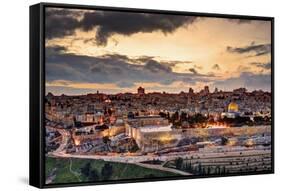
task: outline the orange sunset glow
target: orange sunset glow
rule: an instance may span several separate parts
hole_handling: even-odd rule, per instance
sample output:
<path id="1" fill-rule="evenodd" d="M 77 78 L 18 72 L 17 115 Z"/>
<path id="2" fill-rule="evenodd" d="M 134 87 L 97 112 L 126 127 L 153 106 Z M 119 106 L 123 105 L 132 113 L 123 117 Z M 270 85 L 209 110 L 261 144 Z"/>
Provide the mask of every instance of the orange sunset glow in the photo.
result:
<path id="1" fill-rule="evenodd" d="M 174 93 L 186 90 L 191 87 L 196 91 L 201 89 L 207 84 L 212 91 L 216 87 L 223 90 L 230 90 L 241 87 L 245 87 L 250 90 L 260 89 L 270 91 L 271 59 L 271 25 L 269 21 L 199 17 L 155 14 L 135 13 L 65 9 L 63 13 L 57 8 L 48 8 L 46 14 L 46 92 L 51 92 L 55 94 L 82 94 L 100 91 L 106 93 L 117 93 L 134 92 L 140 86 L 144 87 L 148 92 L 160 92 L 164 91 Z M 66 26 L 62 28 L 59 23 Z M 113 23 L 112 18 L 115 18 Z"/>

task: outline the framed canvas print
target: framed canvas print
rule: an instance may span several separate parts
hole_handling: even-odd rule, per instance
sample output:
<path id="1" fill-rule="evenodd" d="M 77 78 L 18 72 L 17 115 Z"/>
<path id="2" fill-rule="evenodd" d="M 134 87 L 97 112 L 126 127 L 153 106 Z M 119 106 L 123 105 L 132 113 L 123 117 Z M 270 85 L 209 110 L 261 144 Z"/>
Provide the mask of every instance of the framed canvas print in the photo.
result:
<path id="1" fill-rule="evenodd" d="M 274 19 L 270 17 L 249 16 L 123 8 L 43 3 L 30 6 L 30 184 L 40 188 L 97 184 L 120 183 L 245 175 L 274 173 L 274 34 Z"/>

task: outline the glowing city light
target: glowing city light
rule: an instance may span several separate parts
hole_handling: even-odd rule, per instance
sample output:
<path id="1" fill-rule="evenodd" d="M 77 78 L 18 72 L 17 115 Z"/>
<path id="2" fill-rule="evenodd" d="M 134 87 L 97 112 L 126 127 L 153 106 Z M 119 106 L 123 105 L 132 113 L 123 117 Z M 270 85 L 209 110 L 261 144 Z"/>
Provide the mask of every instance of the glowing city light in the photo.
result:
<path id="1" fill-rule="evenodd" d="M 74 142 L 75 146 L 81 145 L 80 144 L 80 140 L 78 139 L 74 139 Z"/>

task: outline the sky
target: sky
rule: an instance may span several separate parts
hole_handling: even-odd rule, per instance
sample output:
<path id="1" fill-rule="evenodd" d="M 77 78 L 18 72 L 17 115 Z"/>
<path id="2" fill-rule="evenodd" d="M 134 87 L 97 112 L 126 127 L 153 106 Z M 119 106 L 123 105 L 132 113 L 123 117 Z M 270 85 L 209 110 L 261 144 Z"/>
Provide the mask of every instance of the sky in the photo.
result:
<path id="1" fill-rule="evenodd" d="M 45 48 L 46 78 L 46 93 L 51 92 L 56 95 L 66 94 L 75 95 L 99 92 L 111 94 L 130 92 L 135 93 L 140 85 L 145 88 L 146 92 L 161 92 L 178 93 L 182 91 L 187 92 L 190 87 L 197 91 L 201 90 L 205 85 L 209 86 L 211 91 L 217 88 L 224 91 L 230 91 L 237 88 L 244 87 L 250 91 L 257 90 L 271 91 L 271 21 L 233 19 L 176 15 L 139 13 L 92 10 L 72 9 L 46 8 L 45 36 L 46 40 Z"/>

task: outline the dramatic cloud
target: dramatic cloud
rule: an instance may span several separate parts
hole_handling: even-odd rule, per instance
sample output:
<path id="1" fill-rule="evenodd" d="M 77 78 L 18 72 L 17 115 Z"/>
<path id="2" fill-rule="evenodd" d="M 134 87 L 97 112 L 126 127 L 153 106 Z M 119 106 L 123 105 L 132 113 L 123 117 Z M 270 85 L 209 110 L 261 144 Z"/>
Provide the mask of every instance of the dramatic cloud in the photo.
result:
<path id="1" fill-rule="evenodd" d="M 268 70 L 271 69 L 271 63 L 270 62 L 266 63 L 254 62 L 250 64 L 252 64 L 253 65 L 260 68 Z"/>
<path id="2" fill-rule="evenodd" d="M 172 71 L 173 70 L 169 67 L 159 63 L 157 61 L 153 60 L 149 60 L 145 65 L 144 68 L 154 73 L 154 72 L 157 73 L 171 73 Z"/>
<path id="3" fill-rule="evenodd" d="M 46 56 L 49 57 L 47 56 L 59 53 L 62 53 L 66 51 L 67 49 L 64 47 L 56 45 L 57 46 L 52 46 L 52 48 L 48 48 L 47 47 L 48 51 L 46 51 Z"/>
<path id="4" fill-rule="evenodd" d="M 255 89 L 269 89 L 270 85 L 269 75 L 271 71 L 271 60 L 270 56 L 271 50 L 271 25 L 269 21 L 204 17 L 197 17 L 180 15 L 137 13 L 129 12 L 76 9 L 54 8 L 46 8 L 45 23 L 46 51 L 46 82 L 48 88 L 52 87 L 55 92 L 75 93 L 99 90 L 105 92 L 113 93 L 135 91 L 139 85 L 145 87 L 148 92 L 156 90 L 170 92 L 184 91 L 191 86 L 196 92 L 206 85 L 210 86 L 215 85 L 221 89 L 230 90 L 234 88 L 245 87 L 250 90 Z M 207 34 L 218 34 L 213 36 Z"/>
<path id="5" fill-rule="evenodd" d="M 106 45 L 108 38 L 115 34 L 125 35 L 128 36 L 137 33 L 141 32 L 145 33 L 157 31 L 161 31 L 165 34 L 174 32 L 178 28 L 184 25 L 186 26 L 192 23 L 196 20 L 196 17 L 188 16 L 176 16 L 172 15 L 152 14 L 146 14 L 142 13 L 136 14 L 137 13 L 115 12 L 107 12 L 97 11 L 92 13 L 85 13 L 84 17 L 81 22 L 81 26 L 83 30 L 88 31 L 97 28 L 97 32 L 95 37 L 98 45 Z"/>
<path id="6" fill-rule="evenodd" d="M 190 61 L 163 61 L 160 63 L 167 65 L 171 67 L 175 66 L 179 64 L 184 65 L 188 65 L 194 62 Z"/>
<path id="7" fill-rule="evenodd" d="M 76 18 L 78 13 L 70 10 L 64 9 L 65 10 L 52 9 L 48 9 L 46 10 L 45 19 L 45 37 L 48 39 L 56 38 L 60 38 L 65 36 L 74 34 L 75 29 L 78 28 L 80 24 L 77 18 Z"/>
<path id="8" fill-rule="evenodd" d="M 194 74 L 198 74 L 197 70 L 194 68 L 190 68 L 189 71 Z"/>
<path id="9" fill-rule="evenodd" d="M 220 66 L 218 64 L 214 64 L 212 67 L 212 69 L 216 70 L 220 70 Z"/>
<path id="10" fill-rule="evenodd" d="M 150 56 L 140 56 L 132 58 L 129 57 L 125 55 L 115 54 L 106 54 L 99 57 L 105 58 L 108 58 L 120 60 L 124 61 L 131 64 L 138 65 L 142 65 L 147 64 L 148 66 L 146 67 L 151 69 L 155 67 L 159 67 L 163 69 L 164 70 L 171 70 L 171 67 L 173 67 L 177 65 L 178 64 L 189 64 L 193 62 L 191 61 L 187 61 L 167 60 L 161 61 L 161 66 L 158 66 L 158 62 L 155 61 L 156 57 Z M 157 66 L 155 66 L 156 64 Z"/>
<path id="11" fill-rule="evenodd" d="M 167 65 L 152 59 L 145 62 L 139 65 L 128 63 L 134 60 L 127 57 L 128 56 L 113 54 L 115 55 L 106 55 L 98 57 L 83 56 L 79 55 L 65 53 L 58 47 L 46 47 L 46 53 L 48 56 L 46 60 L 47 67 L 46 68 L 46 80 L 49 82 L 60 80 L 77 82 L 82 83 L 113 83 L 120 87 L 132 87 L 136 83 L 148 82 L 149 83 L 153 82 L 166 85 L 178 81 L 189 83 L 204 81 L 209 81 L 215 76 L 211 75 L 202 75 L 197 72 L 187 73 L 177 73 L 172 71 L 171 67 Z"/>
<path id="12" fill-rule="evenodd" d="M 264 90 L 271 91 L 271 75 L 269 74 L 256 74 L 249 72 L 242 72 L 239 77 L 229 78 L 225 80 L 218 81 L 213 84 L 215 86 L 213 87 L 218 87 L 218 88 L 223 90 L 228 89 L 234 89 L 242 87 L 246 87 L 249 91 L 261 89 Z"/>
<path id="13" fill-rule="evenodd" d="M 89 31 L 94 29 L 98 30 L 97 31 L 94 38 L 97 45 L 106 45 L 108 40 L 112 35 L 116 34 L 128 36 L 139 32 L 146 33 L 157 31 L 163 32 L 164 34 L 173 33 L 177 28 L 191 24 L 196 20 L 196 17 L 190 16 L 176 16 L 172 15 L 136 13 L 122 12 L 102 11 L 86 12 L 84 13 L 67 10 L 60 11 L 52 9 L 47 9 L 46 14 L 46 38 L 51 39 L 57 37 L 62 37 L 73 34 L 76 29 L 80 29 L 84 31 Z M 77 19 L 78 15 L 83 18 L 79 20 Z"/>
<path id="14" fill-rule="evenodd" d="M 271 53 L 271 44 L 258 44 L 252 43 L 252 44 L 247 46 L 241 47 L 234 47 L 228 46 L 226 49 L 227 51 L 231 53 L 244 54 L 254 54 L 254 56 L 259 56 Z"/>
<path id="15" fill-rule="evenodd" d="M 228 19 L 228 21 L 238 24 L 248 24 L 252 22 L 254 20 L 244 19 Z"/>

